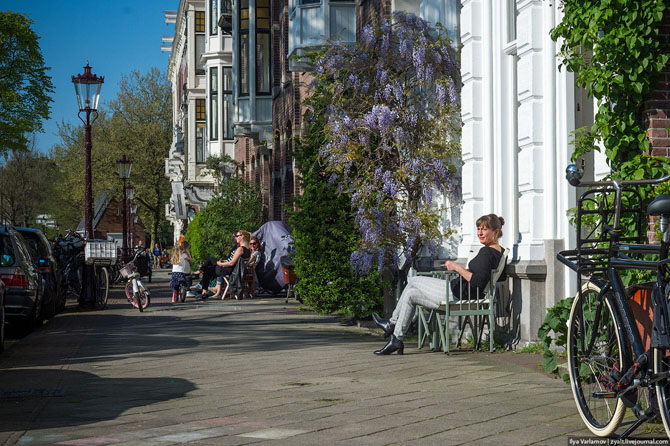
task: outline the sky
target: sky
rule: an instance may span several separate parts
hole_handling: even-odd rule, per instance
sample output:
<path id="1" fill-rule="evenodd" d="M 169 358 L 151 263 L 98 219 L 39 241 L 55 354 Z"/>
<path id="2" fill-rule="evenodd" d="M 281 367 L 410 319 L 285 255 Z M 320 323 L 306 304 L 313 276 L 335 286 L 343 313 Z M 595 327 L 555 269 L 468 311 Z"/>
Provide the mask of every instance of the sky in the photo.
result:
<path id="1" fill-rule="evenodd" d="M 9 11 L 27 14 L 34 22 L 32 28 L 40 38 L 39 43 L 55 89 L 52 99 L 50 120 L 44 122 L 44 133 L 37 133 L 37 150 L 47 153 L 54 144 L 60 142 L 57 125 L 63 121 L 78 124 L 78 107 L 71 77 L 84 72 L 83 68 L 88 61 L 94 74 L 105 77 L 100 96 L 102 106 L 116 97 L 121 76 L 137 70 L 144 74 L 154 66 L 166 72 L 169 53 L 160 52 L 161 36 L 174 34 L 174 25 L 166 25 L 162 11 L 178 9 L 179 0 L 59 0 L 0 0 L 0 11 Z"/>

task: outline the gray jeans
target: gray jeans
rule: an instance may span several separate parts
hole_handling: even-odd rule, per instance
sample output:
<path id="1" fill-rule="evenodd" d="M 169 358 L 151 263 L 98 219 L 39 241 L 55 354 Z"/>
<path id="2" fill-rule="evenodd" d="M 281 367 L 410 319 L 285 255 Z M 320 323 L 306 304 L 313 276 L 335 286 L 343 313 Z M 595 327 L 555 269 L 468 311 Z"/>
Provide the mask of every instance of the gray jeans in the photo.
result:
<path id="1" fill-rule="evenodd" d="M 429 309 L 436 309 L 447 297 L 447 281 L 432 277 L 416 276 L 410 278 L 397 304 L 390 321 L 391 323 L 395 324 L 394 335 L 399 339 L 403 339 L 405 333 L 411 320 L 416 305 L 420 305 Z"/>

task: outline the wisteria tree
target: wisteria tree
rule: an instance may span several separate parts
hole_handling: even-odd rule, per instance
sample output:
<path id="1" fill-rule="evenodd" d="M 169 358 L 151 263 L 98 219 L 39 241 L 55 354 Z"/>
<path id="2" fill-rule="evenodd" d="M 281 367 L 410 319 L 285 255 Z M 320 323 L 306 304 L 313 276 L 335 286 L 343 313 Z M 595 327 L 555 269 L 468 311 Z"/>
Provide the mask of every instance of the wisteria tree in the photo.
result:
<path id="1" fill-rule="evenodd" d="M 350 195 L 362 239 L 359 247 L 351 256 L 351 264 L 358 272 L 365 272 L 376 266 L 381 271 L 397 271 L 401 254 L 412 262 L 421 246 L 434 246 L 444 235 L 439 232 L 439 212 L 434 203 L 434 192 L 449 196 L 453 202 L 460 200 L 460 180 L 457 165 L 460 159 L 459 65 L 456 49 L 441 28 L 431 28 L 427 22 L 411 13 L 395 12 L 392 22 L 382 20 L 378 27 L 365 26 L 356 45 L 331 44 L 316 58 L 315 77 L 329 101 L 326 140 L 320 151 L 330 176 L 330 181 L 338 186 L 339 191 Z"/>

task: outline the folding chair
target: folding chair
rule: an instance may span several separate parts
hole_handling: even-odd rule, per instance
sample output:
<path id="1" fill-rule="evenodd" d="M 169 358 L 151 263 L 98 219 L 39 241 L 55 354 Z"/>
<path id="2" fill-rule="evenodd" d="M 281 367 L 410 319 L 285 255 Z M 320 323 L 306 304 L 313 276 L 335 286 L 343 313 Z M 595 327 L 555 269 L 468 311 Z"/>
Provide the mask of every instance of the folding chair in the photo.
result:
<path id="1" fill-rule="evenodd" d="M 496 294 L 496 284 L 505 267 L 509 249 L 504 249 L 498 267 L 491 271 L 491 279 L 481 296 L 475 296 L 470 300 L 454 300 L 449 283 L 453 278 L 461 276 L 452 271 L 435 271 L 418 274 L 441 278 L 446 281 L 446 296 L 437 309 L 429 310 L 417 305 L 419 321 L 418 326 L 418 348 L 422 348 L 426 341 L 434 352 L 441 348 L 447 354 L 450 350 L 450 339 L 452 327 L 451 316 L 458 316 L 458 329 L 459 333 L 457 345 L 459 349 L 466 326 L 470 327 L 473 336 L 474 348 L 480 349 L 485 324 L 489 326 L 490 351 L 494 352 L 494 342 L 490 322 L 494 320 L 494 301 Z M 470 285 L 464 279 L 461 284 Z"/>

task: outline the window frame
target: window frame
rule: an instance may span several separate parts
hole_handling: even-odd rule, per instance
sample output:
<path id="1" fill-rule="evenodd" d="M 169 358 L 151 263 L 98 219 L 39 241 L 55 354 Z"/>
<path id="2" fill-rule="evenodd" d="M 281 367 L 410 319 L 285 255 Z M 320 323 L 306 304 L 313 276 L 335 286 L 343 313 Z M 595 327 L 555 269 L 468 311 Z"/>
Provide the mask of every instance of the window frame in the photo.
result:
<path id="1" fill-rule="evenodd" d="M 210 74 L 209 78 L 210 84 L 210 112 L 209 116 L 210 120 L 210 141 L 218 141 L 219 137 L 218 133 L 218 118 L 219 114 L 218 105 L 219 90 L 218 85 L 218 67 L 210 67 Z"/>
<path id="2" fill-rule="evenodd" d="M 234 140 L 232 123 L 233 103 L 233 90 L 232 85 L 233 67 L 222 67 L 222 88 L 221 92 L 223 109 L 222 116 L 223 127 L 222 132 L 222 140 Z"/>
<path id="3" fill-rule="evenodd" d="M 219 29 L 218 25 L 219 11 L 219 0 L 209 0 L 209 25 L 210 23 L 209 32 L 210 36 L 218 35 Z"/>
<path id="4" fill-rule="evenodd" d="M 256 24 L 255 31 L 256 35 L 255 64 L 255 77 L 256 95 L 271 95 L 272 91 L 272 57 L 271 14 L 271 4 L 270 0 L 256 0 L 255 6 L 256 10 Z M 264 58 L 259 58 L 260 49 L 259 44 L 261 35 L 266 36 L 267 42 L 267 53 Z M 259 9 L 267 9 L 267 16 L 262 17 L 262 19 L 267 19 L 267 27 L 259 27 Z M 261 82 L 265 80 L 263 76 L 267 76 L 267 85 L 265 90 L 260 90 Z M 263 60 L 266 65 L 266 70 L 263 70 L 258 61 Z M 268 5 L 259 6 L 261 1 L 266 1 Z"/>
<path id="5" fill-rule="evenodd" d="M 246 97 L 250 95 L 250 49 L 250 21 L 249 10 L 250 12 L 249 0 L 238 0 L 238 9 L 239 25 L 238 29 L 239 37 L 239 45 L 238 52 L 239 60 L 238 69 L 239 89 L 238 93 L 240 97 Z M 246 10 L 246 19 L 242 19 L 243 11 Z M 246 21 L 246 28 L 244 28 L 242 24 L 243 20 Z M 243 43 L 246 39 L 246 52 Z M 246 8 L 243 8 L 243 2 L 246 3 Z"/>

